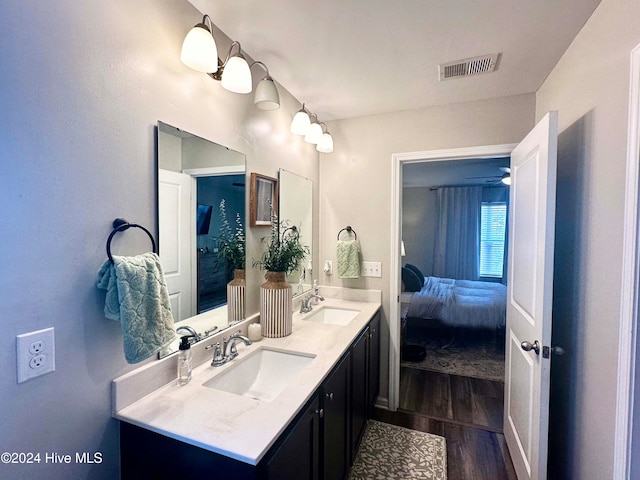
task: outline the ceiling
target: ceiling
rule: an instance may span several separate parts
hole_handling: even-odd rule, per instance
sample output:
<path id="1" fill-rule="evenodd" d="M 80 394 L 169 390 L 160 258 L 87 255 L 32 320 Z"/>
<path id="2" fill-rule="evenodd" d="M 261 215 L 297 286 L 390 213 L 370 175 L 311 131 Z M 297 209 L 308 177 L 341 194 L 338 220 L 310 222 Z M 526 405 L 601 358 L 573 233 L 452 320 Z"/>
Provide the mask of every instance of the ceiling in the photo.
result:
<path id="1" fill-rule="evenodd" d="M 499 167 L 509 167 L 510 163 L 509 156 L 504 158 L 480 159 L 468 159 L 419 162 L 404 164 L 402 168 L 403 182 L 403 187 L 472 186 L 504 186 L 500 181 L 505 172 Z"/>
<path id="2" fill-rule="evenodd" d="M 265 62 L 276 81 L 325 121 L 534 92 L 538 89 L 601 0 L 323 0 L 189 0 L 194 6 L 211 17 L 215 25 L 234 40 L 240 41 L 244 50 L 253 58 Z M 496 72 L 438 82 L 438 64 L 493 53 L 500 53 Z"/>

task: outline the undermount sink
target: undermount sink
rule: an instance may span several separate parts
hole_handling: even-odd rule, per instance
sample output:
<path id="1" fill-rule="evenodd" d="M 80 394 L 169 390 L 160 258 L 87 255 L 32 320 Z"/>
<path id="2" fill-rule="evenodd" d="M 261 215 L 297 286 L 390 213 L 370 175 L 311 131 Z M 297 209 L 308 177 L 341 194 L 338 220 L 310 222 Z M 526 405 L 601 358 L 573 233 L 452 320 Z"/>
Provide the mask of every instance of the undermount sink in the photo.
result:
<path id="1" fill-rule="evenodd" d="M 297 374 L 314 359 L 315 355 L 293 352 L 262 347 L 242 357 L 242 354 L 232 361 L 234 365 L 230 366 L 227 370 L 205 382 L 203 386 L 267 402 L 271 401 L 294 380 Z"/>
<path id="2" fill-rule="evenodd" d="M 361 311 L 355 310 L 330 307 L 322 307 L 319 309 L 311 312 L 303 317 L 303 320 L 327 324 L 344 326 L 351 322 Z"/>

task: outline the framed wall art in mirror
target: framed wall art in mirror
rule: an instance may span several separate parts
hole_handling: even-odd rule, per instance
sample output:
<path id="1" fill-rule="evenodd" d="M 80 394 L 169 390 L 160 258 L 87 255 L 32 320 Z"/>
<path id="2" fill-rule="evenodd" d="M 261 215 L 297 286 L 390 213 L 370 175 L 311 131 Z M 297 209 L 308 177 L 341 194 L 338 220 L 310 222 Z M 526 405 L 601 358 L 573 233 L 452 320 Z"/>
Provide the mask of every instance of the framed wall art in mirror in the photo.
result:
<path id="1" fill-rule="evenodd" d="M 234 271 L 244 266 L 246 252 L 244 243 L 246 218 L 245 208 L 246 160 L 245 155 L 162 122 L 158 122 L 157 135 L 157 170 L 158 178 L 157 201 L 159 253 L 165 274 L 175 324 L 179 335 L 196 333 L 198 341 L 227 327 L 240 319 L 232 311 L 245 311 L 234 304 L 233 310 L 228 308 L 227 286 L 234 278 Z M 159 354 L 163 356 L 177 350 L 178 342 Z M 239 242 L 242 256 L 228 246 L 238 247 Z"/>
<path id="2" fill-rule="evenodd" d="M 251 173 L 250 200 L 250 227 L 266 227 L 271 226 L 272 222 L 271 211 L 278 212 L 278 180 L 267 176 L 256 173 Z"/>

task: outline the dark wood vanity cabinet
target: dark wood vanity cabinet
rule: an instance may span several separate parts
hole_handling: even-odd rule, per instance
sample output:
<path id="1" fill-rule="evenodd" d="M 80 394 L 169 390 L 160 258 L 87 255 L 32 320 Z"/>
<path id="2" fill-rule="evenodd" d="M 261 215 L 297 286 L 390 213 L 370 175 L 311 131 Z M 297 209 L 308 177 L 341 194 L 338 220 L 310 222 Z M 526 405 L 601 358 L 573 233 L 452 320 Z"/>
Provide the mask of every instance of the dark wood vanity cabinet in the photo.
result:
<path id="1" fill-rule="evenodd" d="M 365 426 L 368 412 L 367 391 L 368 381 L 367 374 L 368 370 L 367 367 L 369 344 L 369 334 L 370 328 L 368 325 L 365 330 L 360 334 L 354 343 L 351 348 L 352 377 L 351 388 L 351 418 L 350 455 L 354 458 Z"/>
<path id="2" fill-rule="evenodd" d="M 369 324 L 369 357 L 367 362 L 368 366 L 368 385 L 367 389 L 368 413 L 368 418 L 372 414 L 379 391 L 380 371 L 380 323 L 381 315 L 379 310 Z"/>
<path id="3" fill-rule="evenodd" d="M 380 320 L 380 312 L 378 311 L 365 329 L 358 337 L 351 347 L 352 375 L 351 389 L 352 393 L 351 420 L 351 454 L 354 459 L 368 419 L 371 415 L 379 390 L 379 374 L 380 342 L 379 338 Z"/>
<path id="4" fill-rule="evenodd" d="M 318 389 L 257 466 L 253 466 L 185 443 L 124 422 L 120 423 L 121 451 L 121 479 L 170 478 L 236 478 L 262 480 L 341 480 L 347 477 L 378 390 L 379 378 L 379 336 L 380 314 L 379 310 L 367 326 L 361 332 Z"/>
<path id="5" fill-rule="evenodd" d="M 351 369 L 350 352 L 347 352 L 328 379 L 323 384 L 320 393 L 323 406 L 322 439 L 322 480 L 341 480 L 345 478 L 350 466 L 349 444 L 350 392 L 350 376 Z"/>
<path id="6" fill-rule="evenodd" d="M 320 405 L 320 395 L 317 394 L 293 423 L 261 463 L 264 467 L 264 476 L 260 477 L 266 480 L 295 479 L 320 480 L 320 448 L 322 413 Z"/>

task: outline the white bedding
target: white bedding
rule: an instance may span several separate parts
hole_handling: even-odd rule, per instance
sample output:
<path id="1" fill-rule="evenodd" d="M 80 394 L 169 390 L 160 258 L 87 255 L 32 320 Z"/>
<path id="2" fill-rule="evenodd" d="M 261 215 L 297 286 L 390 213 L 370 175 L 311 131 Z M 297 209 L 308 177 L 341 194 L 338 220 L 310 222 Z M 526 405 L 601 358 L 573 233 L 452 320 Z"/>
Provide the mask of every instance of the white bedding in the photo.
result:
<path id="1" fill-rule="evenodd" d="M 504 326 L 506 322 L 506 286 L 499 283 L 441 278 L 437 277 L 426 277 L 422 290 L 413 294 L 408 311 L 408 316 L 413 317 L 438 320 L 447 326 L 458 326 L 480 328 L 494 328 L 498 326 Z"/>

